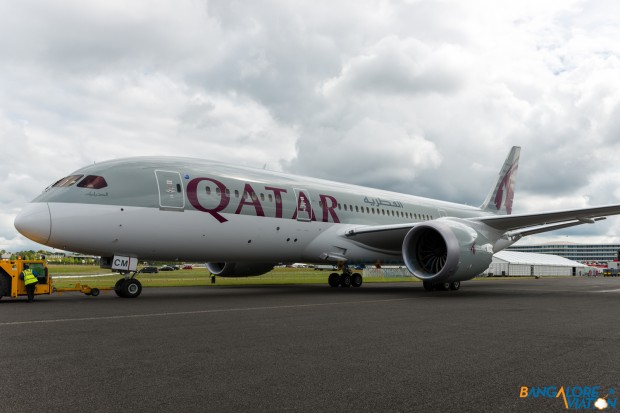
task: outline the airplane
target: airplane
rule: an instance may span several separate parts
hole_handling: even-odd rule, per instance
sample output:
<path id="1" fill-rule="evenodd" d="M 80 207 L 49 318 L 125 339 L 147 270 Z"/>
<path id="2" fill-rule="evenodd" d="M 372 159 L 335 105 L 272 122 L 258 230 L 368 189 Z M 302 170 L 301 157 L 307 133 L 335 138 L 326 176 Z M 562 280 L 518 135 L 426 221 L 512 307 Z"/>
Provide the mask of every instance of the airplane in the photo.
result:
<path id="1" fill-rule="evenodd" d="M 490 192 L 480 207 L 476 207 L 342 183 L 198 159 L 173 157 L 135 157 L 108 161 L 84 167 L 57 181 L 23 208 L 14 221 L 16 229 L 31 240 L 54 248 L 101 256 L 101 266 L 123 274 L 114 287 L 118 297 L 134 298 L 140 295 L 143 286 L 136 278 L 137 260 L 204 261 L 212 274 L 224 277 L 256 276 L 269 272 L 279 263 L 341 264 L 342 272 L 329 274 L 328 282 L 331 287 L 360 287 L 363 281 L 362 275 L 351 271 L 348 266 L 360 264 L 404 264 L 411 274 L 421 280 L 426 290 L 459 290 L 461 282 L 474 278 L 489 267 L 493 254 L 511 245 L 525 236 L 598 221 L 620 213 L 620 205 L 513 215 L 512 210 L 520 147 L 515 146 L 510 151 Z"/>

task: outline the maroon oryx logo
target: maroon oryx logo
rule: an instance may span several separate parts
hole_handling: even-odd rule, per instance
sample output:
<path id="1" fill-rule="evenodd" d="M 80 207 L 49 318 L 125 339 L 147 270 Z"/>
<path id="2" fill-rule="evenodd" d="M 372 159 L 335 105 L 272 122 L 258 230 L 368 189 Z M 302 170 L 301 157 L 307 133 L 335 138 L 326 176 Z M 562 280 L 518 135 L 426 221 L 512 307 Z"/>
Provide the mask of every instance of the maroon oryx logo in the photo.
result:
<path id="1" fill-rule="evenodd" d="M 513 164 L 504 176 L 500 183 L 495 199 L 495 205 L 498 211 L 501 209 L 503 203 L 505 203 L 507 214 L 511 214 L 514 194 L 512 174 L 516 172 L 517 167 Z"/>

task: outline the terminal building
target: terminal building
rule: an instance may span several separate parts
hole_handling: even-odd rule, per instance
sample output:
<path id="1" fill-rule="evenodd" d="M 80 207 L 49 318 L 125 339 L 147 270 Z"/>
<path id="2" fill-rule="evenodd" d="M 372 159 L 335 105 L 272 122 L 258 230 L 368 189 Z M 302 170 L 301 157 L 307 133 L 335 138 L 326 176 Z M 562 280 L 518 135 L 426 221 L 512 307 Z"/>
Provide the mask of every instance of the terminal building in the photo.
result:
<path id="1" fill-rule="evenodd" d="M 606 264 L 611 261 L 618 260 L 620 244 L 586 244 L 564 243 L 548 243 L 550 244 L 530 245 L 514 245 L 506 249 L 512 251 L 556 255 L 574 261 L 585 263 L 593 263 Z"/>

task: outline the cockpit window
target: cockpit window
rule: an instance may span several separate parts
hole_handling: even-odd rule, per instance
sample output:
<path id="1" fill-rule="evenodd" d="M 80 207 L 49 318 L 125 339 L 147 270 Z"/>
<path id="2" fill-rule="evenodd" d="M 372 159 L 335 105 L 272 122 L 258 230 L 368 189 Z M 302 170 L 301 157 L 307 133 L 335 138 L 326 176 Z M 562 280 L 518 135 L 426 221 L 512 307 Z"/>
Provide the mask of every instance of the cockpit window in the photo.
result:
<path id="1" fill-rule="evenodd" d="M 77 181 L 83 177 L 83 175 L 72 175 L 61 179 L 51 186 L 54 187 L 68 187 L 74 185 Z"/>
<path id="2" fill-rule="evenodd" d="M 77 184 L 78 187 L 94 189 L 99 189 L 107 187 L 107 181 L 101 176 L 89 175 Z"/>

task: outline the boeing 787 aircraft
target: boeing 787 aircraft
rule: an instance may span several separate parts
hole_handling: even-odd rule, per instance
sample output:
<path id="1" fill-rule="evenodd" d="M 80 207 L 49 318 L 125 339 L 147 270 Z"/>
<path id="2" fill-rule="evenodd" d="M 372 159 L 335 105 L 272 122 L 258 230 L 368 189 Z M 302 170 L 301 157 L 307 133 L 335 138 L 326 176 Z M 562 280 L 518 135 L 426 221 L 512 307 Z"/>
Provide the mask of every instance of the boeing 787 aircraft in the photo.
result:
<path id="1" fill-rule="evenodd" d="M 327 281 L 333 287 L 360 287 L 362 276 L 349 270 L 349 264 L 404 264 L 413 275 L 422 280 L 425 289 L 458 290 L 461 281 L 469 280 L 489 267 L 493 254 L 509 246 L 524 236 L 597 221 L 620 212 L 620 205 L 561 211 L 511 215 L 520 147 L 513 147 L 486 199 L 479 208 L 364 187 L 203 160 L 169 157 L 139 157 L 108 161 L 85 167 L 58 181 L 24 207 L 15 220 L 16 230 L 32 240 L 55 248 L 102 256 L 102 266 L 119 271 L 123 276 L 116 284 L 115 290 L 120 297 L 137 297 L 143 288 L 134 273 L 138 260 L 174 260 L 207 262 L 211 273 L 225 278 L 263 275 L 280 262 L 344 263 L 342 273 L 331 273 Z"/>

